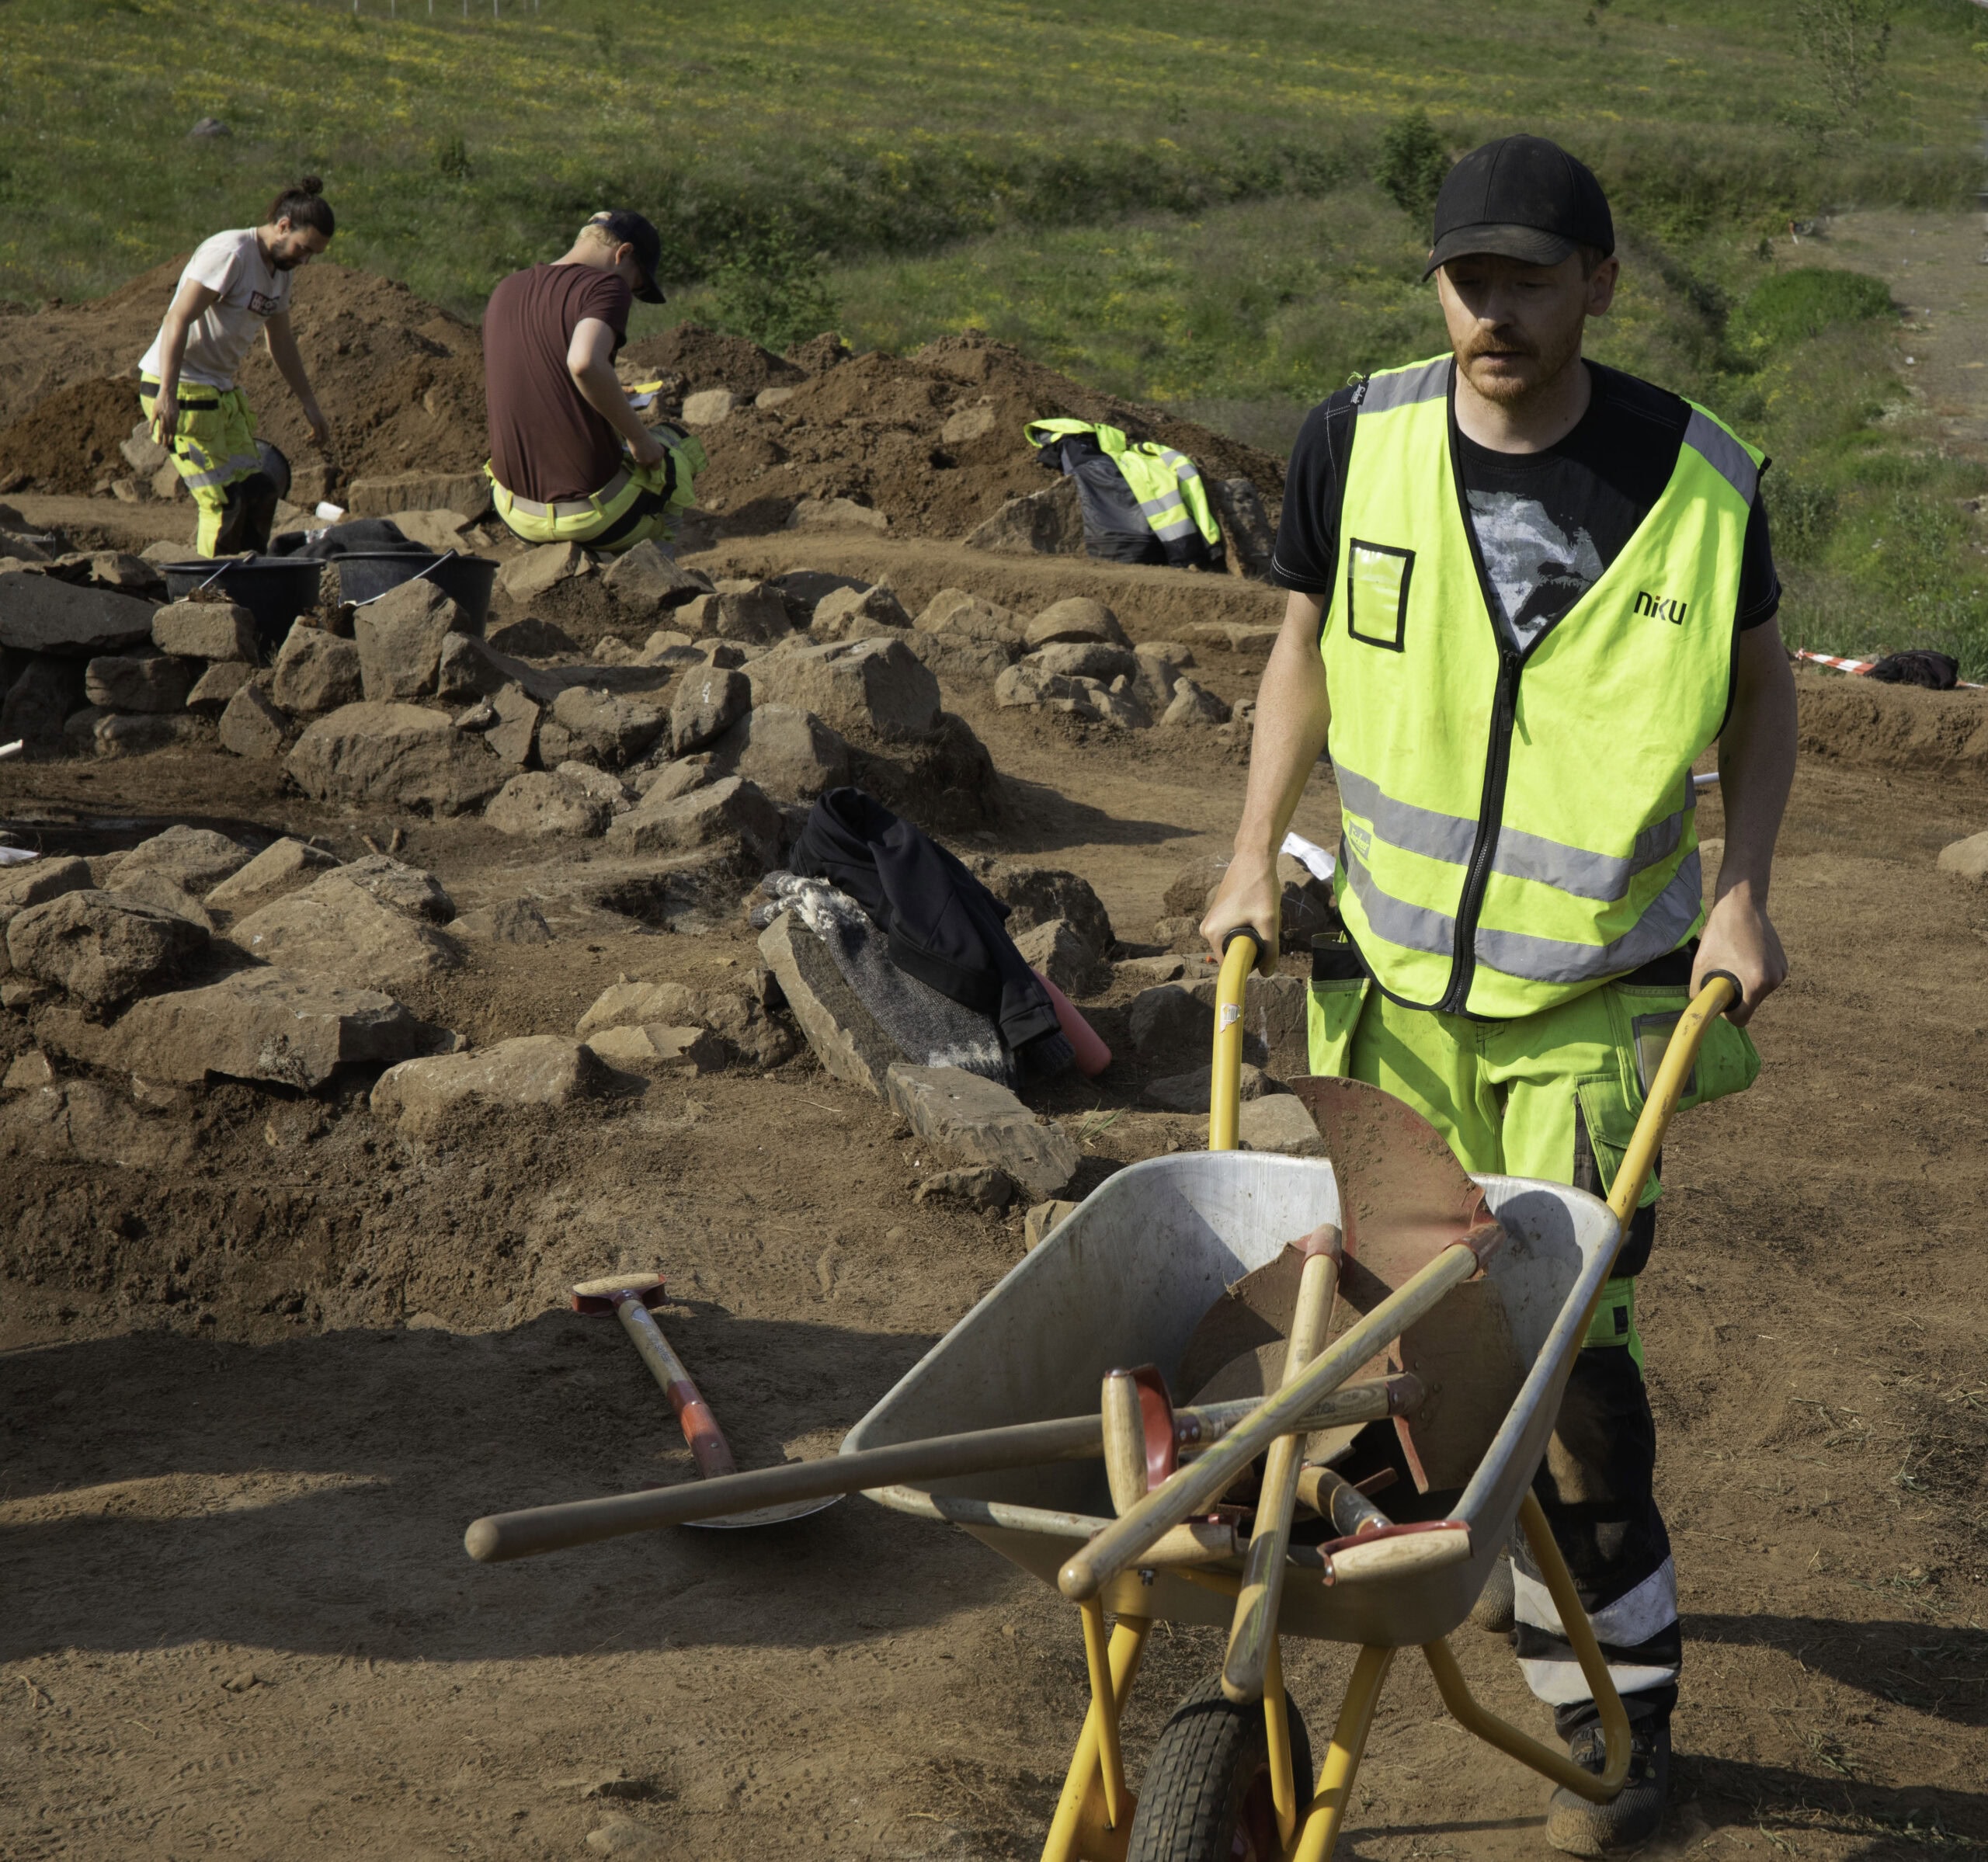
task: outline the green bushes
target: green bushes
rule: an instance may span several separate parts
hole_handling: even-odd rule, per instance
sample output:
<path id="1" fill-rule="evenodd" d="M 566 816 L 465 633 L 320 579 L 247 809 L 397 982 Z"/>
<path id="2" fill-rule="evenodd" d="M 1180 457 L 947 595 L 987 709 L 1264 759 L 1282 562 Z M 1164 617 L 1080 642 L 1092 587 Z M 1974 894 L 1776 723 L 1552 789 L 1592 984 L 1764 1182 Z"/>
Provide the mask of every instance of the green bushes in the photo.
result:
<path id="1" fill-rule="evenodd" d="M 1450 154 L 1424 110 L 1418 109 L 1396 120 L 1383 135 L 1375 179 L 1395 203 L 1418 222 L 1427 222 L 1439 191 L 1451 165 Z"/>
<path id="2" fill-rule="evenodd" d="M 804 244 L 790 219 L 780 215 L 763 227 L 735 238 L 712 276 L 712 295 L 722 327 L 778 352 L 833 326 L 837 306 L 826 280 L 822 255 Z"/>
<path id="3" fill-rule="evenodd" d="M 1836 269 L 1803 268 L 1778 274 L 1764 281 L 1748 295 L 1729 326 L 1733 344 L 1743 353 L 1760 356 L 1817 337 L 1835 325 L 1854 324 L 1896 314 L 1888 287 L 1881 280 L 1862 273 Z"/>

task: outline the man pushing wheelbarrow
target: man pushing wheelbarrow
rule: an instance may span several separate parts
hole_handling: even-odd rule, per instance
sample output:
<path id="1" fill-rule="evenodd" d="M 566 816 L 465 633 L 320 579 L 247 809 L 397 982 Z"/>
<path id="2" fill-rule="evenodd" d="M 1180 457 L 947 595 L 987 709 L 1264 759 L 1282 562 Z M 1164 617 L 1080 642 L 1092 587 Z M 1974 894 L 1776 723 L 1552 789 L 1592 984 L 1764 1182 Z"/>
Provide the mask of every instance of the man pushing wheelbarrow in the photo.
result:
<path id="1" fill-rule="evenodd" d="M 1759 491 L 1764 458 L 1702 408 L 1581 356 L 1585 321 L 1609 310 L 1618 273 L 1609 207 L 1594 174 L 1550 141 L 1511 136 L 1465 156 L 1440 191 L 1430 256 L 1453 354 L 1368 377 L 1313 410 L 1293 452 L 1272 573 L 1292 592 L 1260 693 L 1247 797 L 1230 867 L 1201 927 L 1218 951 L 1233 931 L 1259 928 L 1267 961 L 1277 948 L 1277 853 L 1314 763 L 1329 749 L 1343 823 L 1334 890 L 1345 937 L 1315 945 L 1309 1023 L 1311 1070 L 1384 1088 L 1429 1119 L 1467 1170 L 1547 1179 L 1604 1194 L 1613 1181 L 1673 1026 L 1706 978 L 1729 974 L 1741 997 L 1708 1031 L 1682 1103 L 1693 1106 L 1750 1085 L 1759 1058 L 1740 1026 L 1785 977 L 1785 958 L 1766 910 L 1772 852 L 1795 764 L 1795 692 L 1774 619 L 1780 597 Z M 1583 1856 L 1625 1853 L 1661 1826 L 1681 1653 L 1674 1565 L 1653 1491 L 1654 1441 L 1633 1293 L 1654 1235 L 1655 1179 L 1637 1208 L 1573 1372 L 1534 1491 L 1574 1578 L 1632 1725 L 1629 1781 L 1610 1804 L 1555 1790 L 1547 1832 L 1557 1848 Z M 1604 1770 L 1597 1705 L 1537 1565 L 1522 1541 L 1516 1548 L 1511 1613 L 1521 1666 L 1583 1770 Z M 1727 832 L 1711 907 L 1705 908 L 1691 766 L 1716 742 Z"/>

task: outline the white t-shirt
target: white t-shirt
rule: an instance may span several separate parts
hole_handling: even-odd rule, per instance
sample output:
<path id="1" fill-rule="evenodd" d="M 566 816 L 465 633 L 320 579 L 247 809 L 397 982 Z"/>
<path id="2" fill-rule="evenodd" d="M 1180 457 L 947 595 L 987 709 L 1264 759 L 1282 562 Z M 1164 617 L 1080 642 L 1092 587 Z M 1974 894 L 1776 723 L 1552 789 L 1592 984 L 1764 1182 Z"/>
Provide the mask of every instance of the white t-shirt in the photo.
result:
<path id="1" fill-rule="evenodd" d="M 254 228 L 220 232 L 200 244 L 180 276 L 181 288 L 191 280 L 219 293 L 218 300 L 189 327 L 179 380 L 224 389 L 234 387 L 238 368 L 270 316 L 288 310 L 292 275 L 271 265 L 262 254 Z M 143 376 L 158 380 L 163 341 L 163 328 L 139 364 Z"/>

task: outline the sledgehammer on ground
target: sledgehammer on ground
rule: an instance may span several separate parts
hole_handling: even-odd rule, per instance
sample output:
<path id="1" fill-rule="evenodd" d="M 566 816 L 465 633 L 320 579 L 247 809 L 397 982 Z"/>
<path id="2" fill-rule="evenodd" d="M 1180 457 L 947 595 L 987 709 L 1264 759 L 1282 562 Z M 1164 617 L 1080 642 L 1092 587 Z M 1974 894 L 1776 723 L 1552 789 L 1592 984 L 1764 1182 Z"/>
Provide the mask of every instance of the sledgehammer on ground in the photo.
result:
<path id="1" fill-rule="evenodd" d="M 580 1283 L 572 1289 L 572 1309 L 582 1314 L 616 1314 L 670 1403 L 702 1476 L 710 1479 L 737 1472 L 732 1451 L 712 1412 L 683 1363 L 669 1344 L 649 1310 L 664 1299 L 664 1277 L 651 1273 L 622 1275 Z M 719 1529 L 777 1523 L 820 1510 L 842 1497 L 839 1494 L 686 1523 L 700 1527 Z"/>

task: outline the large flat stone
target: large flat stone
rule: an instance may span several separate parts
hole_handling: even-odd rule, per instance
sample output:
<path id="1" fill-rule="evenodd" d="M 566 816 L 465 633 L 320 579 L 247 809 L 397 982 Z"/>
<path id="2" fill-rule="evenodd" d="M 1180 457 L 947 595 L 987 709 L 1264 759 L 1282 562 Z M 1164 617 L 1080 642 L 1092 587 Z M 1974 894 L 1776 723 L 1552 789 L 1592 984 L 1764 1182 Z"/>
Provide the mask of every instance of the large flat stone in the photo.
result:
<path id="1" fill-rule="evenodd" d="M 382 854 L 371 854 L 337 867 L 337 877 L 362 888 L 381 903 L 404 914 L 440 925 L 447 925 L 455 915 L 455 905 L 446 889 L 433 873 Z"/>
<path id="2" fill-rule="evenodd" d="M 840 734 L 813 714 L 789 706 L 768 703 L 756 706 L 711 745 L 712 769 L 720 773 L 747 777 L 780 801 L 812 801 L 826 790 L 850 781 L 853 766 L 850 746 Z"/>
<path id="3" fill-rule="evenodd" d="M 224 707 L 218 723 L 218 738 L 222 748 L 235 755 L 251 760 L 270 760 L 280 754 L 290 722 L 289 716 L 273 703 L 260 680 L 252 679 L 237 690 Z"/>
<path id="4" fill-rule="evenodd" d="M 203 895 L 252 862 L 253 849 L 218 832 L 177 823 L 127 853 L 116 867 L 112 879 L 116 888 L 122 891 L 143 872 L 157 871 L 195 895 Z"/>
<path id="5" fill-rule="evenodd" d="M 252 908 L 311 883 L 337 863 L 334 855 L 298 839 L 285 836 L 271 845 L 206 892 L 205 902 L 209 907 L 238 912 Z"/>
<path id="6" fill-rule="evenodd" d="M 85 662 L 85 693 L 89 703 L 126 713 L 165 714 L 182 710 L 199 670 L 197 663 L 169 656 L 148 648 L 136 654 L 97 656 Z"/>
<path id="7" fill-rule="evenodd" d="M 938 680 L 900 639 L 879 637 L 770 653 L 753 662 L 749 669 L 756 703 L 774 703 L 812 714 L 839 731 L 894 741 L 926 738 L 937 728 L 942 705 Z"/>
<path id="8" fill-rule="evenodd" d="M 154 605 L 134 596 L 91 585 L 73 585 L 46 575 L 16 572 L 0 578 L 0 648 L 89 658 L 150 643 Z"/>
<path id="9" fill-rule="evenodd" d="M 1239 1112 L 1237 1131 L 1239 1146 L 1242 1149 L 1302 1156 L 1318 1156 L 1324 1155 L 1324 1142 L 1314 1120 L 1299 1099 L 1291 1093 L 1265 1095 L 1242 1104 Z"/>
<path id="10" fill-rule="evenodd" d="M 264 962 L 363 988 L 391 987 L 454 967 L 461 961 L 461 947 L 445 933 L 384 905 L 363 887 L 335 872 L 247 915 L 230 928 L 226 936 L 240 949 Z"/>
<path id="11" fill-rule="evenodd" d="M 443 509 L 463 515 L 465 523 L 475 522 L 491 509 L 489 483 L 481 471 L 461 472 L 415 471 L 357 478 L 345 487 L 342 499 L 349 512 L 361 516 L 392 516 L 401 511 L 426 512 Z"/>
<path id="12" fill-rule="evenodd" d="M 374 1087 L 370 1103 L 375 1113 L 390 1117 L 411 1135 L 429 1136 L 456 1110 L 467 1106 L 558 1108 L 613 1089 L 615 1074 L 589 1047 L 575 1040 L 555 1036 L 530 1036 L 507 1040 L 467 1054 L 408 1060 L 389 1068 Z"/>
<path id="13" fill-rule="evenodd" d="M 902 1048 L 883 1028 L 845 978 L 825 944 L 791 910 L 775 918 L 759 938 L 759 949 L 785 995 L 787 1008 L 818 1059 L 830 1075 L 887 1097 L 889 1070 L 905 1059 Z"/>
<path id="14" fill-rule="evenodd" d="M 257 657 L 257 637 L 255 621 L 248 610 L 235 603 L 181 600 L 153 610 L 151 640 L 162 652 L 210 662 L 254 662 Z"/>
<path id="15" fill-rule="evenodd" d="M 20 974 L 58 987 L 97 1007 L 108 1006 L 141 992 L 205 950 L 209 939 L 196 925 L 169 912 L 94 889 L 71 890 L 16 913 L 7 926 L 7 950 L 12 967 Z"/>
<path id="16" fill-rule="evenodd" d="M 353 625 L 365 699 L 375 701 L 406 700 L 434 692 L 441 651 L 450 633 L 470 631 L 467 618 L 460 606 L 429 581 L 409 581 L 355 610 Z"/>
<path id="17" fill-rule="evenodd" d="M 490 825 L 509 836 L 530 838 L 591 838 L 602 833 L 612 815 L 610 807 L 554 773 L 530 770 L 511 777 L 485 806 L 485 818 Z"/>
<path id="18" fill-rule="evenodd" d="M 214 1077 L 262 1080 L 308 1092 L 324 1083 L 340 1064 L 394 1062 L 413 1053 L 419 1024 L 406 1007 L 383 992 L 335 985 L 320 976 L 276 969 L 243 971 L 207 987 L 148 997 L 134 1006 L 112 1028 L 102 1051 L 105 1063 L 152 1079 L 196 1082 Z"/>
<path id="19" fill-rule="evenodd" d="M 957 1162 L 993 1165 L 1004 1171 L 1036 1201 L 1055 1196 L 1069 1183 L 1081 1161 L 1077 1145 L 1059 1127 L 1039 1120 L 1009 1089 L 981 1075 L 949 1067 L 918 1067 L 900 1062 L 888 1069 L 888 1097 L 921 1140 Z"/>
<path id="20" fill-rule="evenodd" d="M 316 799 L 368 802 L 426 810 L 439 815 L 456 815 L 477 806 L 501 787 L 509 771 L 475 734 L 457 732 L 447 716 L 408 704 L 361 703 L 344 706 L 307 728 L 289 755 L 286 766 L 301 787 Z"/>
<path id="21" fill-rule="evenodd" d="M 619 768 L 638 757 L 652 746 L 666 727 L 665 714 L 652 705 L 601 690 L 574 686 L 558 693 L 551 706 L 553 718 L 568 734 L 571 744 L 567 753 L 609 768 Z"/>
<path id="22" fill-rule="evenodd" d="M 0 932 L 3 932 L 15 915 L 30 906 L 40 904 L 69 892 L 89 889 L 93 883 L 88 861 L 75 856 L 46 856 L 22 865 L 0 868 Z"/>
<path id="23" fill-rule="evenodd" d="M 610 848 L 622 855 L 690 851 L 736 842 L 765 869 L 778 855 L 780 817 L 759 787 L 733 775 L 665 800 L 654 790 L 633 809 L 615 818 L 606 830 Z"/>
<path id="24" fill-rule="evenodd" d="M 751 709 L 753 688 L 744 672 L 707 663 L 686 670 L 673 697 L 669 720 L 673 755 L 679 758 L 702 749 L 720 737 Z"/>

